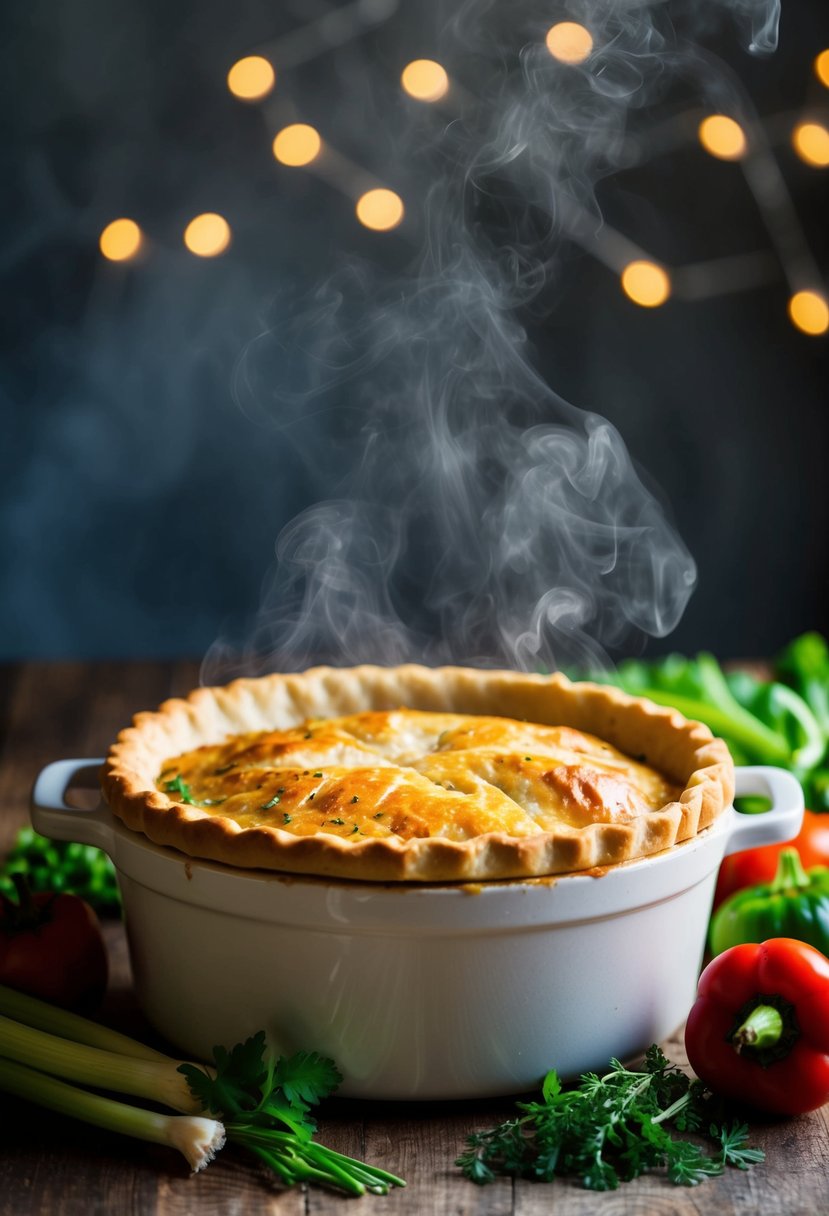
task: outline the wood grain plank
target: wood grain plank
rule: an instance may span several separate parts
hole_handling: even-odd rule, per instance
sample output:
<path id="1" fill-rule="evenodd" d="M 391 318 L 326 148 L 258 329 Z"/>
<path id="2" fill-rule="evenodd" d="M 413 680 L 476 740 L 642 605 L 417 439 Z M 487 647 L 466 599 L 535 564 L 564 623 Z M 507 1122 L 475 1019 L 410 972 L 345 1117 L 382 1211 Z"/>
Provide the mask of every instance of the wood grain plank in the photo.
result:
<path id="1" fill-rule="evenodd" d="M 370 1196 L 349 1202 L 349 1210 L 365 1211 L 380 1203 L 382 1212 L 400 1216 L 450 1216 L 512 1216 L 512 1182 L 506 1178 L 483 1190 L 466 1182 L 453 1163 L 464 1144 L 466 1135 L 481 1121 L 505 1118 L 512 1103 L 394 1103 L 334 1099 L 320 1107 L 318 1139 L 329 1147 L 395 1173 L 408 1182 L 406 1188 L 395 1188 L 381 1200 Z M 306 1210 L 309 1216 L 327 1216 L 337 1210 L 338 1197 L 313 1187 L 306 1193 Z"/>

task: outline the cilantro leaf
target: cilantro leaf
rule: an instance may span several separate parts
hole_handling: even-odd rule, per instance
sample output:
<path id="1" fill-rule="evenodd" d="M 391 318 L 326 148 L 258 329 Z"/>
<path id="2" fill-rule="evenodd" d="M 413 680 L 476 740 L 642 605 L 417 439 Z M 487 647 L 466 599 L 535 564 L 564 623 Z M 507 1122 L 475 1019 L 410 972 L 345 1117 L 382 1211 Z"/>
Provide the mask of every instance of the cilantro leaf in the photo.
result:
<path id="1" fill-rule="evenodd" d="M 178 1069 L 185 1077 L 192 1092 L 209 1112 L 226 1120 L 256 1109 L 262 1098 L 262 1090 L 270 1072 L 264 1058 L 266 1043 L 265 1031 L 261 1032 L 236 1045 L 229 1052 L 222 1046 L 213 1047 L 215 1076 L 193 1065 L 183 1064 Z"/>
<path id="2" fill-rule="evenodd" d="M 261 1031 L 230 1049 L 218 1046 L 213 1049 L 214 1069 L 203 1069 L 191 1064 L 181 1064 L 178 1069 L 185 1077 L 194 1096 L 207 1111 L 223 1119 L 228 1140 L 247 1149 L 274 1171 L 287 1186 L 302 1182 L 322 1183 L 351 1195 L 386 1194 L 392 1186 L 405 1186 L 403 1180 L 381 1169 L 335 1152 L 314 1141 L 315 1124 L 308 1114 L 310 1106 L 329 1094 L 342 1079 L 333 1061 L 314 1053 L 301 1052 L 275 1062 L 267 1053 L 265 1031 Z"/>
<path id="3" fill-rule="evenodd" d="M 293 1103 L 297 1101 L 311 1105 L 315 1104 L 335 1090 L 342 1081 L 342 1077 L 332 1060 L 322 1057 L 316 1053 L 299 1052 L 287 1059 L 283 1058 L 279 1060 L 274 1075 L 274 1081 L 283 1091 L 288 1101 Z"/>

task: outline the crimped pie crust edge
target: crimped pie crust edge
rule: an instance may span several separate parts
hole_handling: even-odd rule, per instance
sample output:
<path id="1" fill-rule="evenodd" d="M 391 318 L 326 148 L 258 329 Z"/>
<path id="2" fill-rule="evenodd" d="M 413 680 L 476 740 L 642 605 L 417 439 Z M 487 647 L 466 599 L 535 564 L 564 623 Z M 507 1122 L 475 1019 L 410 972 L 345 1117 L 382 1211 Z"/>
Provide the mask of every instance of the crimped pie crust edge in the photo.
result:
<path id="1" fill-rule="evenodd" d="M 687 721 L 676 711 L 630 696 L 611 686 L 571 682 L 565 677 L 457 667 L 432 668 L 410 665 L 389 668 L 367 665 L 354 668 L 315 668 L 305 672 L 237 680 L 227 686 L 196 689 L 185 698 L 165 701 L 156 712 L 139 713 L 110 749 L 100 780 L 109 806 L 127 827 L 187 855 L 236 866 L 368 881 L 415 882 L 473 881 L 554 875 L 614 865 L 667 849 L 711 825 L 734 798 L 733 764 L 726 745 L 700 723 Z M 333 835 L 297 836 L 274 827 L 245 828 L 233 820 L 173 801 L 154 787 L 157 774 L 165 759 L 236 733 L 287 728 L 310 718 L 331 718 L 373 709 L 401 708 L 493 715 L 547 725 L 568 725 L 600 737 L 631 757 L 644 756 L 645 762 L 685 788 L 677 801 L 625 823 L 593 823 L 581 829 L 565 826 L 527 838 L 491 833 L 456 842 L 441 838 L 375 839 L 354 843 Z"/>

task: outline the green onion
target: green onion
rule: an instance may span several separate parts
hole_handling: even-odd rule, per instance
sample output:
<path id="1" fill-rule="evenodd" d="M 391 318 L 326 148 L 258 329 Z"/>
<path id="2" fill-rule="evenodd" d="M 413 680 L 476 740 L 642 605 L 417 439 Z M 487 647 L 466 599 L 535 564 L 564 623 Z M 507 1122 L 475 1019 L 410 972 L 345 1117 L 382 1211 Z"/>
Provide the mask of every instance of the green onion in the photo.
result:
<path id="1" fill-rule="evenodd" d="M 204 1116 L 170 1116 L 149 1111 L 90 1093 L 20 1064 L 0 1058 L 0 1090 L 60 1113 L 111 1131 L 175 1148 L 183 1154 L 195 1172 L 207 1166 L 225 1142 L 225 1130 L 221 1122 Z"/>
<path id="2" fill-rule="evenodd" d="M 0 986 L 0 1090 L 108 1130 L 178 1148 L 196 1171 L 207 1165 L 226 1140 L 243 1145 L 287 1182 L 319 1182 L 355 1194 L 386 1194 L 390 1186 L 406 1184 L 387 1172 L 337 1153 L 312 1140 L 315 1126 L 308 1109 L 334 1089 L 341 1078 L 333 1062 L 314 1053 L 301 1053 L 274 1061 L 268 1057 L 264 1030 L 232 1049 L 214 1048 L 215 1068 L 181 1063 L 79 1016 L 47 1005 L 39 1000 Z M 98 1088 L 136 1095 L 187 1112 L 181 1115 L 164 1115 L 107 1098 L 61 1080 L 51 1073 Z"/>
<path id="3" fill-rule="evenodd" d="M 141 1059 L 168 1063 L 170 1057 L 146 1045 L 90 1020 L 13 989 L 0 985 L 0 1014 L 54 1035 L 106 1051 Z"/>
<path id="4" fill-rule="evenodd" d="M 162 1061 L 139 1060 L 87 1045 L 74 1043 L 0 1015 L 0 1055 L 45 1072 L 104 1089 L 150 1099 L 177 1110 L 192 1114 L 202 1108 L 177 1070 L 179 1062 L 171 1059 Z"/>

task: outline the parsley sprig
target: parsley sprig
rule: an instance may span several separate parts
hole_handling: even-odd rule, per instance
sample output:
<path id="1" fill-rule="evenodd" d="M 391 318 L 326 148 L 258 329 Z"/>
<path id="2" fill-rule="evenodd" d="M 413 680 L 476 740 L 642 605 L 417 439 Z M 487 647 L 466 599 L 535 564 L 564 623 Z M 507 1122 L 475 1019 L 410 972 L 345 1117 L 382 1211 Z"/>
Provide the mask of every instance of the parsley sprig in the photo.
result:
<path id="1" fill-rule="evenodd" d="M 248 1149 L 290 1186 L 298 1182 L 318 1183 L 356 1195 L 387 1194 L 391 1186 L 405 1186 L 403 1179 L 330 1149 L 312 1139 L 317 1127 L 310 1113 L 311 1107 L 330 1094 L 342 1080 L 334 1062 L 315 1053 L 301 1052 L 275 1060 L 267 1054 L 264 1030 L 230 1049 L 214 1047 L 215 1076 L 189 1063 L 177 1069 L 185 1076 L 191 1091 L 207 1111 L 223 1120 L 228 1141 Z"/>
<path id="2" fill-rule="evenodd" d="M 644 1072 L 633 1072 L 614 1059 L 606 1075 L 583 1074 L 577 1087 L 565 1090 L 554 1070 L 544 1078 L 541 1102 L 517 1103 L 522 1114 L 490 1130 L 469 1135 L 467 1149 L 456 1161 L 468 1179 L 483 1186 L 499 1174 L 550 1181 L 556 1176 L 578 1177 L 586 1189 L 608 1191 L 650 1170 L 666 1168 L 670 1182 L 694 1187 L 706 1178 L 721 1175 L 728 1164 L 744 1170 L 764 1159 L 763 1151 L 747 1147 L 748 1127 L 711 1120 L 717 1112 L 715 1101 L 699 1081 L 693 1081 L 668 1061 L 655 1044 L 647 1051 Z M 716 1147 L 712 1154 L 690 1139 L 673 1137 L 667 1125 L 679 1132 L 703 1133 L 705 1126 Z"/>

